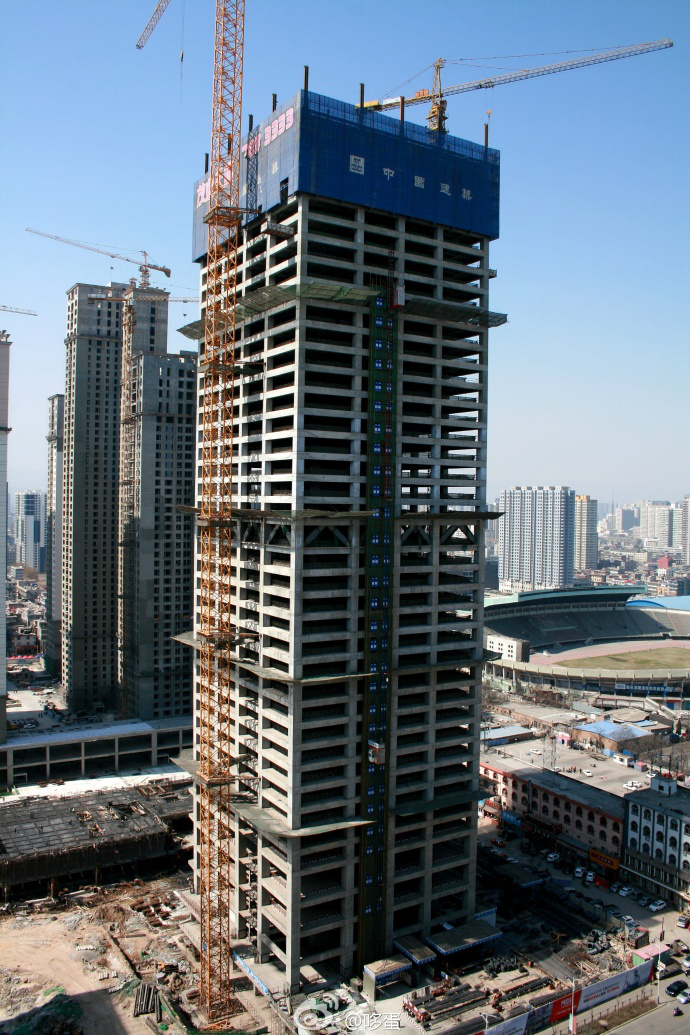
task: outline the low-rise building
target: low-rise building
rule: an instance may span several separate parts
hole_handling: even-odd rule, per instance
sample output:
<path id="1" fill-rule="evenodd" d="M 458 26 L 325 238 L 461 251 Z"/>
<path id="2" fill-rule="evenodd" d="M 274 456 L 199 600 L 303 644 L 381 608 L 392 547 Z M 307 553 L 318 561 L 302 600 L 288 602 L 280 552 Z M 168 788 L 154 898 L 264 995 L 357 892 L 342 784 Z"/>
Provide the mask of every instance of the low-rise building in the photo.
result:
<path id="1" fill-rule="evenodd" d="M 562 852 L 573 859 L 595 865 L 606 879 L 614 879 L 619 868 L 623 842 L 624 812 L 624 799 L 619 795 L 595 786 L 589 785 L 552 769 L 532 767 L 517 759 L 509 757 L 483 758 L 480 763 L 480 773 L 486 788 L 488 780 L 494 786 L 494 798 L 499 801 L 502 822 L 517 828 L 534 840 Z"/>
<path id="2" fill-rule="evenodd" d="M 625 839 L 622 865 L 623 875 L 652 894 L 682 908 L 690 902 L 690 791 L 672 779 L 653 777 L 649 788 L 625 796 Z"/>

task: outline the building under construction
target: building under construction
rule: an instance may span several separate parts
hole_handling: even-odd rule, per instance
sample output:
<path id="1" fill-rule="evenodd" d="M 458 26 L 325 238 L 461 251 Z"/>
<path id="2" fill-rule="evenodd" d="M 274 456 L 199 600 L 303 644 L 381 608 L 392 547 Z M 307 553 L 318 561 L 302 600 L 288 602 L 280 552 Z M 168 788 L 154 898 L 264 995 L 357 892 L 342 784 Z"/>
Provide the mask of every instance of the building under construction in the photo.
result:
<path id="1" fill-rule="evenodd" d="M 275 964 L 276 984 L 296 992 L 304 967 L 347 977 L 395 950 L 400 939 L 430 938 L 443 924 L 473 922 L 482 646 L 483 527 L 485 507 L 488 330 L 506 318 L 489 310 L 489 242 L 498 236 L 499 155 L 492 149 L 304 91 L 252 129 L 243 146 L 241 202 L 250 212 L 239 249 L 232 395 L 223 415 L 200 355 L 200 457 L 224 438 L 232 439 L 232 499 L 216 524 L 233 528 L 229 552 L 198 566 L 196 644 L 204 656 L 203 610 L 210 592 L 237 632 L 230 642 L 216 644 L 213 665 L 197 672 L 197 709 L 208 722 L 208 679 L 225 713 L 215 718 L 230 731 L 232 788 L 216 811 L 213 842 L 207 847 L 229 883 L 231 935 L 253 944 L 256 962 Z M 196 184 L 194 249 L 206 285 L 208 185 Z"/>
<path id="2" fill-rule="evenodd" d="M 190 798 L 188 788 L 163 782 L 62 797 L 40 796 L 8 799 L 0 805 L 0 885 L 6 898 L 16 890 L 45 882 L 53 895 L 64 881 L 91 879 L 97 885 L 102 877 L 121 878 L 124 866 L 158 859 L 179 849 L 181 841 L 174 838 L 174 830 L 184 834 L 189 821 Z"/>

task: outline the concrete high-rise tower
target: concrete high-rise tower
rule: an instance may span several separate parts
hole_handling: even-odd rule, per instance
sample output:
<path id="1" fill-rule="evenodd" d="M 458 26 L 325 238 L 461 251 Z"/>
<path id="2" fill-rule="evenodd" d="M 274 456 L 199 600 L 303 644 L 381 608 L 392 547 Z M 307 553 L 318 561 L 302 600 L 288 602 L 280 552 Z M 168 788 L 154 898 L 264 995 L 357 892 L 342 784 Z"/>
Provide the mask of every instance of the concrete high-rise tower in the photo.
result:
<path id="1" fill-rule="evenodd" d="M 597 500 L 591 498 L 587 495 L 575 495 L 574 558 L 574 571 L 590 571 L 598 566 Z"/>
<path id="2" fill-rule="evenodd" d="M 62 640 L 61 633 L 62 611 L 62 548 L 64 433 L 64 395 L 59 394 L 49 397 L 48 446 L 48 470 L 46 500 L 46 568 L 47 584 L 46 607 L 46 633 L 44 651 L 46 668 L 54 674 L 60 675 Z"/>
<path id="3" fill-rule="evenodd" d="M 487 331 L 505 319 L 489 311 L 489 243 L 498 233 L 498 152 L 303 91 L 255 130 L 246 146 L 245 205 L 262 213 L 247 224 L 239 257 L 236 362 L 225 387 L 208 388 L 201 355 L 199 460 L 225 436 L 233 437 L 232 484 L 218 484 L 217 493 L 232 493 L 233 547 L 199 577 L 214 581 L 218 607 L 229 609 L 238 634 L 219 657 L 214 679 L 228 681 L 234 783 L 230 825 L 218 833 L 228 858 L 232 933 L 253 940 L 258 960 L 272 963 L 290 990 L 298 989 L 301 969 L 310 965 L 345 975 L 393 951 L 396 939 L 474 920 L 474 869 L 482 656 L 483 532 L 485 508 Z M 204 261 L 208 189 L 203 181 L 196 188 L 195 258 Z M 234 410 L 226 393 L 234 376 Z M 203 625 L 197 604 L 196 633 Z"/>
<path id="4" fill-rule="evenodd" d="M 573 585 L 575 494 L 570 488 L 560 487 L 515 487 L 501 493 L 499 507 L 503 514 L 499 521 L 499 589 L 508 592 L 566 588 Z"/>

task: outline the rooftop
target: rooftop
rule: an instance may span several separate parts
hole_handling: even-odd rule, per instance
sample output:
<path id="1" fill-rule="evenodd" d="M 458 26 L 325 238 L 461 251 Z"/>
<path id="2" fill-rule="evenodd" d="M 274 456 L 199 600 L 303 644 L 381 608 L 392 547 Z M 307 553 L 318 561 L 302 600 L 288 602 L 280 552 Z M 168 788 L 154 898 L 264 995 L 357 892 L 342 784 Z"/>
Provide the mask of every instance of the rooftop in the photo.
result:
<path id="1" fill-rule="evenodd" d="M 648 727 L 644 729 L 625 723 L 615 722 L 609 719 L 604 719 L 596 722 L 577 725 L 573 728 L 583 731 L 620 743 L 649 736 L 653 731 Z"/>

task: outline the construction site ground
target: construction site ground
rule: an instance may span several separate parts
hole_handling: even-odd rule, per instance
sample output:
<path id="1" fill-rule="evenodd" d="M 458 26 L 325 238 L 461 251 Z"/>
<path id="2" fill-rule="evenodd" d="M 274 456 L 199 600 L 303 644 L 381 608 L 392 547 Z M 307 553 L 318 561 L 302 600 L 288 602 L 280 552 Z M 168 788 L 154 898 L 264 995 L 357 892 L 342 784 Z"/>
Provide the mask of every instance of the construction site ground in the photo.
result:
<path id="1" fill-rule="evenodd" d="M 196 1029 L 188 1023 L 198 1001 L 198 970 L 195 951 L 183 932 L 182 925 L 190 919 L 190 911 L 183 897 L 187 884 L 186 875 L 144 883 L 138 881 L 74 895 L 63 905 L 47 900 L 17 905 L 0 917 L 0 1035 L 140 1035 L 160 1030 L 179 1035 Z M 254 1032 L 268 1023 L 254 1005 L 252 993 L 239 991 L 233 1002 L 232 1031 Z M 135 1017 L 137 1009 L 149 1006 L 149 1012 Z"/>

